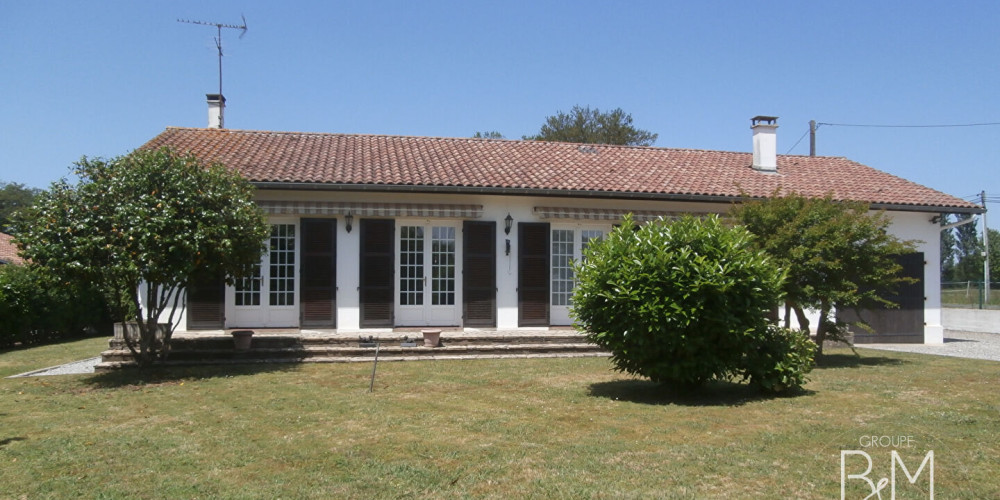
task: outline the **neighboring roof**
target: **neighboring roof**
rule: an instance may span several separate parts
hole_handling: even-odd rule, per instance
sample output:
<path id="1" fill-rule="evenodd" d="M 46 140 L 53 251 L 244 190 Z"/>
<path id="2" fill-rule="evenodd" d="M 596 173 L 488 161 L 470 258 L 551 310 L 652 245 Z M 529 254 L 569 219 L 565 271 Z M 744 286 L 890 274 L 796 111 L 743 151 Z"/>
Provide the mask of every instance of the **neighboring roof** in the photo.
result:
<path id="1" fill-rule="evenodd" d="M 5 264 L 15 264 L 19 265 L 25 262 L 18 254 L 18 250 L 12 241 L 13 237 L 10 235 L 4 233 L 0 233 L 0 263 Z"/>
<path id="2" fill-rule="evenodd" d="M 841 157 L 778 156 L 776 174 L 751 169 L 752 153 L 532 141 L 308 133 L 179 128 L 169 127 L 142 148 L 169 147 L 198 156 L 202 161 L 223 163 L 262 188 L 375 190 L 379 191 L 462 192 L 559 196 L 585 196 L 706 201 L 732 201 L 744 193 L 754 197 L 767 197 L 777 189 L 816 197 L 831 193 L 836 200 L 864 201 L 882 207 L 906 210 L 981 212 L 979 206 Z"/>

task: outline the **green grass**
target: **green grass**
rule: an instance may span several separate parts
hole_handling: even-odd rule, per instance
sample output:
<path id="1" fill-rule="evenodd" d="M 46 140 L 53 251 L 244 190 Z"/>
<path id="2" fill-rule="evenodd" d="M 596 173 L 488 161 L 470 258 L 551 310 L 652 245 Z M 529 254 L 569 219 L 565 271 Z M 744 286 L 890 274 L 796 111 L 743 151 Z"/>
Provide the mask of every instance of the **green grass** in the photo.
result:
<path id="1" fill-rule="evenodd" d="M 974 284 L 970 287 L 960 287 L 958 286 L 946 288 L 942 287 L 942 296 L 941 300 L 944 307 L 968 308 L 978 308 L 982 305 L 987 308 L 1000 308 L 1000 290 L 994 285 L 990 291 L 988 300 L 982 295 L 982 291 Z"/>
<path id="2" fill-rule="evenodd" d="M 928 449 L 935 452 L 935 491 L 937 498 L 1000 498 L 1000 363 L 863 350 L 860 360 L 844 350 L 830 350 L 804 392 L 793 397 L 769 398 L 736 384 L 716 384 L 695 394 L 673 394 L 655 385 L 611 371 L 609 361 L 601 358 L 380 363 L 374 393 L 368 393 L 371 364 L 319 364 L 193 368 L 143 376 L 131 372 L 92 376 L 41 377 L 0 380 L 0 498 L 825 498 L 840 498 L 840 449 L 860 449 L 861 436 L 913 436 L 914 447 L 899 450 L 912 474 Z M 0 353 L 0 370 L 23 371 L 91 355 L 104 347 L 89 340 L 76 343 Z M 926 470 L 914 486 L 900 479 L 898 498 L 926 498 Z M 889 475 L 889 449 L 867 449 L 874 461 L 873 479 Z M 849 485 L 856 499 L 867 495 L 857 480 Z"/>

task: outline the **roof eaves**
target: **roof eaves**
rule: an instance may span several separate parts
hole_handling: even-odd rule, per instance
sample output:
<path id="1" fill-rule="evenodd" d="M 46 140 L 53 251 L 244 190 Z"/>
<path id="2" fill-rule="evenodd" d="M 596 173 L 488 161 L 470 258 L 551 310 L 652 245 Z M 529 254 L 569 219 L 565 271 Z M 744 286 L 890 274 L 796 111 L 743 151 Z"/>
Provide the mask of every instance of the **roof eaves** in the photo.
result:
<path id="1" fill-rule="evenodd" d="M 731 204 L 745 200 L 746 196 L 655 192 L 611 191 L 554 189 L 512 187 L 448 185 L 385 184 L 357 184 L 306 182 L 252 182 L 259 190 L 378 192 L 438 193 L 461 194 L 481 194 L 523 196 L 532 196 L 613 199 L 698 202 Z M 938 213 L 959 213 L 978 214 L 984 211 L 980 206 L 960 206 L 878 203 L 870 203 L 871 209 L 895 211 Z"/>

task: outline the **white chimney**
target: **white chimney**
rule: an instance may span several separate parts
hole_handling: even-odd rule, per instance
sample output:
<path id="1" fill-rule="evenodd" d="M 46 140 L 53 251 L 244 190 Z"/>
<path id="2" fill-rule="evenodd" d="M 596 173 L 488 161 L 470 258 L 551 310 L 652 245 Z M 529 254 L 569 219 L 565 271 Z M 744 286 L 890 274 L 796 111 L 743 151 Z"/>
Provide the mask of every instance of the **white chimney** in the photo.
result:
<path id="1" fill-rule="evenodd" d="M 206 95 L 208 106 L 208 128 L 224 128 L 224 121 L 225 97 L 220 94 L 208 94 Z"/>
<path id="2" fill-rule="evenodd" d="M 755 170 L 767 172 L 776 172 L 777 168 L 777 146 L 776 141 L 777 117 L 767 116 L 757 116 L 751 119 L 752 123 L 753 137 L 753 161 L 752 166 Z"/>

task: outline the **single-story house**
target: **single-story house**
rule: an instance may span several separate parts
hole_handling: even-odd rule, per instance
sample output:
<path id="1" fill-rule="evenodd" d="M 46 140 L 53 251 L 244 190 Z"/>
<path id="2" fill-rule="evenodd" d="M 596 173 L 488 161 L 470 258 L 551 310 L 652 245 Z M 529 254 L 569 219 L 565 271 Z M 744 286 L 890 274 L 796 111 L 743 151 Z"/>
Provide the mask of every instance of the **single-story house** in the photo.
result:
<path id="1" fill-rule="evenodd" d="M 841 157 L 777 155 L 775 117 L 752 119 L 752 153 L 510 140 L 234 130 L 219 128 L 169 128 L 141 147 L 169 147 L 236 170 L 257 187 L 256 198 L 272 224 L 268 255 L 263 258 L 258 276 L 231 287 L 207 282 L 190 290 L 181 329 L 262 328 L 335 328 L 347 331 L 417 326 L 442 326 L 491 329 L 541 329 L 571 324 L 569 310 L 573 276 L 570 265 L 590 239 L 607 234 L 626 212 L 640 221 L 686 213 L 724 213 L 743 196 L 767 197 L 777 190 L 868 202 L 892 215 L 892 232 L 900 238 L 923 241 L 910 272 L 922 279 L 910 307 L 918 319 L 895 333 L 917 342 L 942 343 L 939 280 L 939 226 L 934 217 L 942 213 L 979 213 L 979 206 Z M 221 124 L 221 120 L 210 108 L 210 123 Z"/>

